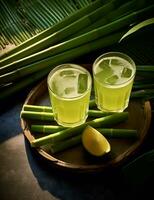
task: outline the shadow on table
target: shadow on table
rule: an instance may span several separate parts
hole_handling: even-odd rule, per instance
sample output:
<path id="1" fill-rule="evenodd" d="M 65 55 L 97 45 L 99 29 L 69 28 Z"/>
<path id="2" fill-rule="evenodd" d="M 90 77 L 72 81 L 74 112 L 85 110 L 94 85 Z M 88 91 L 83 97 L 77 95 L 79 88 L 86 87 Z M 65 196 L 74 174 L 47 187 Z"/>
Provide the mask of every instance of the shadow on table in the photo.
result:
<path id="1" fill-rule="evenodd" d="M 149 179 L 142 180 L 142 176 L 139 181 L 133 182 L 136 171 L 140 168 L 131 169 L 130 173 L 127 177 L 127 171 L 124 177 L 122 168 L 118 168 L 111 170 L 95 174 L 84 174 L 65 171 L 58 169 L 54 168 L 51 164 L 46 161 L 36 152 L 32 150 L 26 139 L 25 141 L 26 151 L 29 163 L 33 173 L 37 180 L 42 190 L 45 190 L 49 192 L 54 196 L 61 199 L 66 200 L 73 200 L 71 199 L 78 200 L 94 200 L 92 199 L 98 200 L 119 200 L 126 199 L 124 200 L 130 199 L 132 200 L 141 197 L 145 196 L 146 198 L 152 194 L 151 184 L 149 183 Z M 152 178 L 150 178 L 150 181 L 152 181 Z M 127 166 L 126 164 L 126 169 L 128 169 Z"/>
<path id="2" fill-rule="evenodd" d="M 20 133 L 22 132 L 22 130 L 20 124 L 20 113 L 25 100 L 27 95 L 30 90 L 30 87 L 29 89 L 25 89 L 24 92 L 21 92 L 13 95 L 2 101 L 1 99 L 0 102 L 0 143 L 5 141 L 9 139 L 10 138 L 14 137 Z"/>
<path id="3" fill-rule="evenodd" d="M 123 185 L 121 181 L 120 173 L 118 171 L 112 170 L 105 173 L 93 174 L 82 174 L 56 169 L 38 155 L 37 152 L 33 151 L 25 138 L 25 143 L 26 151 L 30 166 L 42 190 L 46 190 L 56 197 L 65 200 L 83 200 L 81 199 L 88 200 L 99 199 L 103 200 L 104 199 L 114 200 L 127 199 L 122 195 L 125 195 Z"/>
<path id="4" fill-rule="evenodd" d="M 17 103 L 19 104 L 14 105 L 14 107 L 12 107 L 12 108 L 5 112 L 0 112 L 1 113 L 0 118 L 0 143 L 1 143 L 9 139 L 10 138 L 12 138 L 16 136 L 20 133 L 21 133 L 22 130 L 20 124 L 20 112 L 22 107 L 22 103 Z"/>

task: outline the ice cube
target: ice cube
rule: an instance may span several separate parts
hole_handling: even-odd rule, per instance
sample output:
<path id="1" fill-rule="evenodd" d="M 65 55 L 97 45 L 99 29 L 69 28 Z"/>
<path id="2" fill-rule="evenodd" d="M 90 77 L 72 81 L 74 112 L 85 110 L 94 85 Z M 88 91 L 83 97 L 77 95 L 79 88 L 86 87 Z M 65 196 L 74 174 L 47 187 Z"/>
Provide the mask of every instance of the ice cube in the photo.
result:
<path id="1" fill-rule="evenodd" d="M 109 62 L 110 64 L 110 60 L 102 60 L 104 61 L 100 62 L 99 67 L 101 70 L 98 71 L 102 71 L 106 73 L 112 73 L 113 69 L 112 71 L 112 67 L 111 69 Z"/>
<path id="2" fill-rule="evenodd" d="M 106 61 L 105 59 L 103 60 L 99 63 L 99 67 L 102 69 L 107 68 L 109 68 L 109 61 L 111 61 L 107 59 Z"/>
<path id="3" fill-rule="evenodd" d="M 60 84 L 56 81 L 53 81 L 51 87 L 53 92 L 57 95 L 62 96 L 63 94 L 63 87 L 62 89 L 61 85 L 58 85 Z"/>
<path id="4" fill-rule="evenodd" d="M 74 92 L 75 90 L 75 88 L 73 87 L 67 87 L 69 88 L 65 88 L 64 92 L 67 96 L 68 95 Z"/>
<path id="5" fill-rule="evenodd" d="M 73 70 L 65 70 L 60 72 L 60 76 L 75 76 L 75 74 Z"/>
<path id="6" fill-rule="evenodd" d="M 99 72 L 96 73 L 96 79 L 100 81 L 101 82 L 105 82 L 103 81 L 107 78 L 105 77 L 111 77 L 112 76 L 114 72 L 113 71 L 110 67 L 105 65 L 103 69 Z"/>
<path id="7" fill-rule="evenodd" d="M 117 82 L 119 78 L 117 75 L 113 75 L 111 76 L 105 80 L 106 83 L 113 84 L 117 83 Z"/>
<path id="8" fill-rule="evenodd" d="M 122 60 L 124 59 L 116 58 L 112 57 L 114 58 L 110 60 L 110 66 L 112 69 L 114 74 L 119 75 L 117 76 L 121 76 L 121 72 L 123 69 L 125 65 L 124 61 Z"/>
<path id="9" fill-rule="evenodd" d="M 132 73 L 132 69 L 125 67 L 124 67 L 121 74 L 121 77 L 126 78 L 127 78 L 131 77 Z"/>
<path id="10" fill-rule="evenodd" d="M 117 66 L 115 67 L 121 66 L 125 65 L 124 64 L 123 60 L 115 58 L 112 58 L 109 63 L 110 63 L 110 66 L 112 67 L 115 66 L 113 67 Z"/>
<path id="11" fill-rule="evenodd" d="M 82 93 L 86 91 L 88 86 L 88 76 L 85 74 L 79 74 L 78 79 L 78 90 L 77 88 L 78 93 Z"/>

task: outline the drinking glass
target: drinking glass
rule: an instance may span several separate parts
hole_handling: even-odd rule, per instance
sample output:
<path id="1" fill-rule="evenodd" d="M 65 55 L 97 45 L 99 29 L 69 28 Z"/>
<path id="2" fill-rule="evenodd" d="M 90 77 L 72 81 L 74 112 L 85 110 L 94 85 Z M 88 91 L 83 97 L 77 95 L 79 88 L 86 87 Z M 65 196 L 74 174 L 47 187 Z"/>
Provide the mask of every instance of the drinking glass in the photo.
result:
<path id="1" fill-rule="evenodd" d="M 95 98 L 97 106 L 100 110 L 110 112 L 123 112 L 128 106 L 131 92 L 134 78 L 135 76 L 136 71 L 136 67 L 134 61 L 127 55 L 123 53 L 119 52 L 109 52 L 100 56 L 94 61 L 93 66 L 94 87 L 95 93 Z"/>
<path id="2" fill-rule="evenodd" d="M 77 126 L 82 124 L 86 121 L 88 114 L 90 96 L 91 90 L 91 86 L 92 82 L 90 73 L 86 69 L 81 66 L 74 64 L 69 63 L 67 64 L 63 64 L 56 67 L 49 73 L 47 81 L 49 94 L 52 107 L 54 115 L 54 117 L 58 124 L 63 126 L 66 127 L 72 127 Z"/>

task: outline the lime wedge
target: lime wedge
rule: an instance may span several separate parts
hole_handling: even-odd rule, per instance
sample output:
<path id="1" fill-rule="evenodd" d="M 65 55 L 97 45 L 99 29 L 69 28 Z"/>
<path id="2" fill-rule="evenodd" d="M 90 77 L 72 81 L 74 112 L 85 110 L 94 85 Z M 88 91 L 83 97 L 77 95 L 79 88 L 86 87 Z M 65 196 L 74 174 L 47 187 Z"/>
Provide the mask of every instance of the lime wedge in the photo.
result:
<path id="1" fill-rule="evenodd" d="M 92 127 L 91 126 L 87 126 L 84 130 L 82 134 L 82 143 L 85 149 L 91 154 L 95 156 L 101 156 L 109 152 L 110 152 L 111 148 L 110 144 L 109 143 L 105 137 L 98 131 Z"/>

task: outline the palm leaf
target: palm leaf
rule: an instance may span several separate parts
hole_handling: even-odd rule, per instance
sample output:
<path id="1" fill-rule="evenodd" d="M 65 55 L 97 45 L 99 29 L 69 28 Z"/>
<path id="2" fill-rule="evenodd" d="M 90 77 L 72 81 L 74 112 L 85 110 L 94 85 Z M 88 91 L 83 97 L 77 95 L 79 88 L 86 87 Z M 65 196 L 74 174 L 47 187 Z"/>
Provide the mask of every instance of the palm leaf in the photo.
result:
<path id="1" fill-rule="evenodd" d="M 59 1 L 51 0 L 40 0 L 36 1 L 30 0 L 23 0 L 15 1 L 17 0 L 9 1 L 1 0 L 0 3 L 0 11 L 1 9 L 0 18 L 0 27 L 1 31 L 0 36 L 0 49 L 4 49 L 8 44 L 15 44 L 16 46 L 22 43 L 33 36 L 50 27 L 57 23 L 78 10 L 81 8 L 85 7 L 91 3 L 93 2 L 89 0 L 78 0 L 80 1 L 74 0 L 63 0 Z"/>
<path id="2" fill-rule="evenodd" d="M 150 19 L 145 20 L 134 26 L 126 33 L 125 33 L 121 39 L 119 40 L 121 41 L 125 38 L 139 30 L 145 27 L 146 26 L 153 24 L 154 24 L 154 18 L 150 18 Z"/>
<path id="3" fill-rule="evenodd" d="M 154 29 L 154 23 L 153 23 L 139 29 L 126 37 L 122 39 L 120 39 L 118 43 L 113 47 L 112 46 L 112 51 L 118 51 L 123 52 L 129 55 L 134 61 L 137 65 L 153 65 L 154 63 L 153 48 L 154 50 L 154 39 L 153 35 Z M 123 37 L 128 31 L 122 36 Z"/>

